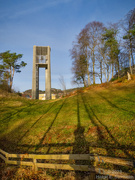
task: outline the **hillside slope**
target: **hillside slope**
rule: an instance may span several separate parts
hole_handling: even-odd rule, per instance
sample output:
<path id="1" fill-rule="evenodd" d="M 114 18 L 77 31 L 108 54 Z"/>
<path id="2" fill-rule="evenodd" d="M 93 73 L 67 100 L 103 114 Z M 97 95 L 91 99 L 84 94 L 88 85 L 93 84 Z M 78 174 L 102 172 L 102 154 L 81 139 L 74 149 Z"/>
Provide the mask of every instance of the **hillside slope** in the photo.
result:
<path id="1" fill-rule="evenodd" d="M 0 97 L 0 102 L 1 106 L 0 111 L 0 148 L 8 152 L 17 153 L 93 153 L 105 155 L 131 158 L 135 158 L 135 84 L 134 80 L 126 83 L 116 82 L 94 86 L 77 91 L 75 95 L 58 100 L 43 101 L 35 100 L 29 100 L 17 97 Z"/>

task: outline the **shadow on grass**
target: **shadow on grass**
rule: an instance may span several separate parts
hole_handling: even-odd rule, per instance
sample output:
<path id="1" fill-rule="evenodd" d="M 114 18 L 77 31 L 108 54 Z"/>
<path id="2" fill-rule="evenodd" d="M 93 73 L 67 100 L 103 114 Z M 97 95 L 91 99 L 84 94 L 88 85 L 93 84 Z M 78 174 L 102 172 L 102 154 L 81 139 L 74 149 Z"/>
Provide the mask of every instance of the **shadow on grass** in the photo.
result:
<path id="1" fill-rule="evenodd" d="M 96 92 L 95 93 L 102 98 L 112 107 L 117 109 L 121 111 L 124 111 L 128 113 L 133 115 L 134 116 L 135 116 L 135 112 L 127 110 L 123 108 L 119 107 L 115 104 L 114 104 L 104 96 Z"/>
<path id="2" fill-rule="evenodd" d="M 129 147 L 122 145 L 119 143 L 117 141 L 111 133 L 108 128 L 98 117 L 96 113 L 90 104 L 87 98 L 82 94 L 80 94 L 83 103 L 85 108 L 85 110 L 88 115 L 89 119 L 93 125 L 97 127 L 97 134 L 98 138 L 96 143 L 91 143 L 86 141 L 84 134 L 85 129 L 84 128 L 81 124 L 80 113 L 80 108 L 79 95 L 77 95 L 77 128 L 74 132 L 75 140 L 73 143 L 47 143 L 45 144 L 43 143 L 45 138 L 47 134 L 51 129 L 55 122 L 65 103 L 66 99 L 64 100 L 57 111 L 56 115 L 55 116 L 47 130 L 44 134 L 42 138 L 39 143 L 40 144 L 34 145 L 25 144 L 17 146 L 22 149 L 20 149 L 21 153 L 33 153 L 33 151 L 29 151 L 32 149 L 30 148 L 35 148 L 36 154 L 40 153 L 41 154 L 42 153 L 37 151 L 40 149 L 38 148 L 48 148 L 47 153 L 49 153 L 51 148 L 56 147 L 58 148 L 63 147 L 73 147 L 73 154 L 88 154 L 89 152 L 89 147 L 98 148 L 102 148 L 106 149 L 108 155 L 111 156 L 115 156 L 115 149 L 119 149 L 123 151 L 129 158 L 133 159 L 133 157 L 129 154 L 127 150 L 134 150 L 135 148 L 135 146 L 131 146 Z M 85 176 L 89 176 L 87 175 L 89 174 L 76 171 L 75 170 L 76 175 L 76 179 L 78 179 L 81 177 L 83 180 Z M 101 128 L 101 126 L 105 128 L 106 131 L 114 143 L 113 144 L 109 142 L 106 138 L 104 133 Z M 22 138 L 26 136 L 26 135 L 31 129 L 41 118 L 35 121 L 35 122 L 30 128 L 22 137 Z M 83 162 L 76 160 L 75 163 L 77 165 L 85 162 Z M 47 113 L 54 105 L 54 103 L 51 107 L 50 105 L 46 112 Z M 27 148 L 27 151 L 23 152 L 23 148 Z M 4 142 L 9 144 L 12 142 Z M 46 153 L 44 152 L 42 152 L 44 154 Z M 13 143 L 12 147 L 14 145 Z"/>
<path id="3" fill-rule="evenodd" d="M 40 118 L 37 119 L 33 124 L 24 134 L 18 141 L 18 145 L 20 143 L 22 139 L 26 136 L 35 125 L 46 115 L 47 112 L 48 113 L 51 108 L 57 103 L 55 101 L 52 105 L 51 103 L 50 105 L 45 112 L 45 113 L 41 115 Z"/>
<path id="4" fill-rule="evenodd" d="M 84 105 L 86 111 L 92 124 L 97 127 L 97 137 L 98 135 L 97 145 L 98 143 L 100 147 L 101 144 L 104 145 L 104 149 L 105 147 L 107 151 L 108 155 L 114 156 L 115 154 L 114 155 L 114 150 L 109 148 L 110 149 L 106 148 L 106 147 L 106 143 L 107 145 L 108 143 L 104 134 L 101 128 L 101 125 L 103 126 L 103 124 L 101 124 L 97 117 L 94 112 L 90 105 L 89 106 L 88 100 L 87 102 L 85 98 L 81 93 L 81 95 Z M 96 117 L 96 121 L 95 118 L 92 117 Z"/>
<path id="5" fill-rule="evenodd" d="M 135 103 L 135 101 L 133 100 L 134 98 L 132 99 L 131 98 L 129 99 L 128 94 L 126 94 L 128 98 L 125 98 L 125 97 L 119 96 L 121 99 L 129 102 Z M 113 93 L 113 90 L 110 90 L 106 88 L 107 90 L 109 90 L 109 94 L 113 95 L 113 96 L 117 96 Z M 118 88 L 116 88 L 117 90 L 122 90 L 123 93 L 123 88 L 120 89 Z M 130 93 L 129 91 L 129 87 L 127 91 Z M 135 95 L 135 91 L 133 93 Z M 127 102 L 124 102 L 127 103 Z M 116 90 L 115 90 L 116 91 Z M 131 93 L 132 93 L 132 92 Z M 134 97 L 135 97 L 135 96 Z"/>
<path id="6" fill-rule="evenodd" d="M 85 153 L 89 152 L 89 148 L 87 147 L 98 148 L 106 148 L 108 155 L 113 156 L 114 154 L 115 149 L 122 150 L 127 156 L 132 158 L 127 151 L 130 150 L 134 151 L 135 147 L 135 146 L 129 145 L 131 146 L 121 145 L 119 144 L 111 133 L 108 128 L 97 116 L 93 109 L 90 105 L 86 98 L 81 95 L 82 97 L 83 103 L 86 111 L 90 120 L 94 126 L 97 126 L 98 140 L 98 142 L 86 142 L 84 135 L 84 127 L 81 126 L 80 117 L 79 97 L 77 95 L 77 117 L 78 121 L 77 128 L 74 132 L 75 140 L 75 142 L 71 143 L 49 143 L 43 144 L 43 142 L 48 132 L 49 132 L 53 125 L 65 102 L 65 99 L 64 101 L 61 105 L 53 120 L 45 133 L 39 143 L 40 144 L 35 145 L 25 144 L 17 144 L 13 141 L 7 138 L 4 138 L 0 139 L 0 144 L 1 148 L 5 148 L 3 149 L 7 151 L 9 150 L 14 153 L 18 152 L 23 153 L 34 153 L 34 150 L 31 149 L 36 149 L 36 153 L 42 153 L 38 152 L 39 148 L 48 149 L 46 153 L 50 154 L 50 149 L 55 148 L 60 148 L 65 147 L 65 148 L 69 147 L 73 147 L 73 154 L 77 151 L 81 153 L 85 152 Z M 22 140 L 30 131 L 41 119 L 45 114 L 43 114 L 40 118 L 36 120 L 33 124 L 24 134 L 19 140 Z M 105 139 L 105 135 L 103 134 L 101 126 L 103 126 L 110 137 L 114 143 L 109 142 Z M 44 113 L 46 113 L 56 104 L 52 104 L 54 105 L 49 106 L 46 112 Z M 8 134 L 9 138 L 16 130 L 15 128 L 13 131 Z M 81 142 L 80 144 L 81 141 L 83 145 L 83 149 L 82 150 L 80 146 Z M 21 125 L 16 129 L 21 128 L 22 125 Z M 66 152 L 71 153 L 69 150 Z M 41 152 L 44 154 L 46 152 Z"/>
<path id="7" fill-rule="evenodd" d="M 123 149 L 128 151 L 129 150 L 135 151 L 135 146 L 129 146 L 131 147 L 123 145 L 118 146 L 115 144 L 113 144 L 109 143 L 105 145 L 103 144 L 98 144 L 94 142 L 95 143 L 87 142 L 87 144 L 89 147 L 96 148 L 103 148 L 112 149 L 110 150 L 115 151 L 115 149 L 122 150 L 123 150 Z M 73 143 L 48 143 L 40 145 L 40 148 L 48 148 L 50 149 L 54 147 L 54 148 L 67 147 L 74 147 L 75 145 L 74 141 Z M 38 145 L 21 144 L 23 145 L 19 145 L 18 147 L 23 148 L 34 148 Z M 6 145 L 8 143 L 9 145 L 13 147 L 14 146 L 15 146 L 14 142 L 8 141 L 9 140 L 5 141 Z M 23 151 L 23 149 L 20 149 L 20 153 L 26 153 L 26 151 Z M 35 152 L 38 154 L 45 154 L 45 152 Z M 28 154 L 29 153 L 34 153 L 34 151 L 27 151 Z M 48 150 L 48 154 L 52 154 L 54 153 L 49 153 L 49 152 Z M 58 153 L 62 153 L 61 151 Z M 4 147 L 7 149 L 6 146 Z M 8 150 L 4 150 L 7 151 L 8 151 Z M 69 151 L 68 152 L 69 154 Z"/>
<path id="8" fill-rule="evenodd" d="M 16 127 L 11 131 L 4 136 L 0 137 L 0 146 L 2 146 L 2 148 L 7 149 L 8 147 L 9 152 L 14 152 L 14 150 L 16 150 L 15 153 L 16 152 L 20 149 L 18 148 L 20 143 L 22 140 L 30 131 L 43 117 L 44 116 L 45 116 L 48 111 L 54 106 L 56 102 L 54 102 L 54 103 L 50 105 L 47 109 L 33 124 L 19 139 L 15 137 L 16 138 L 11 137 L 14 136 L 18 131 L 19 130 L 21 132 L 21 129 L 25 129 L 22 127 L 31 119 L 29 119 L 26 121 L 25 121 L 18 126 Z M 36 102 L 34 102 L 34 103 L 28 106 L 29 107 L 33 107 L 33 105 L 36 105 Z M 29 113 L 31 113 L 31 109 L 27 109 L 27 113 L 31 114 Z M 9 140 L 13 138 L 13 143 Z M 23 108 L 22 111 L 25 109 L 27 108 Z M 18 135 L 19 137 L 21 133 L 20 133 Z M 20 110 L 18 113 L 21 112 Z M 34 109 L 35 111 L 35 106 Z M 37 106 L 36 107 L 37 109 Z"/>
<path id="9" fill-rule="evenodd" d="M 54 118 L 49 127 L 43 136 L 41 140 L 37 146 L 36 144 L 36 148 L 35 151 L 37 151 L 43 143 L 44 140 L 48 132 L 49 132 L 53 125 L 57 117 L 65 103 L 66 99 L 64 99 L 59 109 Z M 49 150 L 48 149 L 48 151 L 49 151 Z"/>
<path id="10" fill-rule="evenodd" d="M 7 116 L 4 118 L 2 119 L 1 117 L 1 122 L 5 124 L 7 125 L 5 126 L 8 126 L 8 122 L 13 116 L 18 114 L 26 110 L 26 108 L 28 113 L 29 113 L 28 108 L 30 108 L 34 106 L 35 104 L 36 106 L 36 102 L 32 103 L 31 105 L 31 103 L 27 106 L 18 110 L 17 111 L 13 113 L 14 112 L 7 113 Z"/>
<path id="11" fill-rule="evenodd" d="M 73 143 L 51 143 L 43 144 L 43 142 L 48 132 L 49 132 L 53 125 L 65 102 L 65 99 L 64 101 L 60 107 L 53 120 L 45 133 L 39 143 L 40 144 L 34 145 L 25 144 L 21 145 L 21 144 L 16 145 L 15 142 L 11 142 L 7 140 L 9 139 L 3 139 L 3 143 L 0 143 L 1 145 L 4 144 L 10 146 L 18 146 L 18 149 L 20 149 L 20 151 L 24 151 L 19 148 L 28 148 L 27 154 L 28 152 L 33 153 L 30 149 L 30 147 L 35 148 L 36 148 L 36 151 L 40 148 L 46 147 L 45 148 L 49 147 L 47 153 L 49 153 L 51 148 L 56 147 L 70 147 L 72 146 L 73 148 L 74 154 L 76 150 L 75 150 L 77 146 L 79 147 L 80 145 L 81 144 L 77 141 L 80 140 L 82 141 L 82 144 L 86 144 L 87 145 L 83 147 L 87 149 L 83 151 L 86 153 L 87 153 L 88 149 L 88 147 L 86 146 L 93 147 L 102 148 L 106 148 L 109 155 L 114 155 L 114 149 L 119 149 L 123 151 L 123 148 L 128 157 L 130 157 L 130 155 L 126 152 L 129 150 L 134 150 L 135 148 L 135 146 L 130 145 L 130 146 L 121 145 L 116 141 L 114 137 L 111 133 L 108 128 L 97 116 L 93 109 L 90 105 L 89 102 L 86 97 L 85 97 L 81 94 L 82 99 L 86 112 L 87 113 L 89 118 L 94 126 L 97 126 L 98 139 L 98 143 L 94 143 L 85 142 L 84 133 L 84 127 L 81 126 L 80 117 L 79 97 L 77 95 L 77 117 L 78 121 L 77 128 L 74 132 L 75 138 L 75 142 Z M 43 115 L 33 123 L 33 124 L 23 135 L 19 140 L 20 142 L 41 119 L 55 104 L 51 104 Z M 102 131 L 101 126 L 103 126 L 110 137 L 114 143 L 110 143 L 106 140 Z M 15 129 L 7 135 L 10 137 L 16 130 L 17 129 Z M 16 128 L 21 128 L 22 125 L 20 125 L 20 126 Z M 80 148 L 77 149 L 78 153 Z M 80 150 L 81 151 L 82 153 L 82 150 Z M 81 138 L 82 136 L 82 140 Z"/>
<path id="12" fill-rule="evenodd" d="M 115 150 L 113 149 L 108 148 L 107 145 L 107 144 L 110 145 L 110 142 L 107 140 L 106 140 L 105 136 L 100 128 L 99 125 L 105 128 L 106 131 L 111 139 L 114 143 L 114 148 L 115 146 L 117 150 L 118 148 L 118 147 L 122 147 L 120 144 L 114 137 L 111 133 L 106 125 L 100 120 L 99 119 L 93 109 L 90 105 L 88 101 L 83 97 L 83 94 L 82 97 L 84 104 L 85 107 L 91 121 L 96 127 L 97 125 L 98 136 L 98 140 L 99 138 L 98 144 L 103 144 L 105 149 L 106 149 L 109 156 L 115 156 Z M 123 151 L 127 157 L 132 159 L 133 158 L 124 147 L 124 145 L 123 148 L 119 148 L 121 149 Z M 114 104 L 113 107 L 116 107 Z M 95 118 L 96 120 L 96 121 L 94 120 Z M 131 146 L 130 148 L 132 148 Z"/>
<path id="13" fill-rule="evenodd" d="M 125 100 L 130 102 L 135 103 L 135 101 L 131 100 L 132 99 L 122 98 Z"/>
<path id="14" fill-rule="evenodd" d="M 86 140 L 84 134 L 85 129 L 82 125 L 81 127 L 80 113 L 79 100 L 79 95 L 77 95 L 77 122 L 78 120 L 77 124 L 77 128 L 74 132 L 75 140 L 73 146 L 73 152 L 71 153 L 76 154 L 89 154 L 89 144 Z M 87 176 L 89 176 L 89 172 L 85 172 L 75 171 L 75 176 L 76 180 L 83 179 Z M 85 163 L 89 163 L 86 161 L 87 162 L 80 160 L 75 160 L 75 164 L 78 165 L 82 164 L 83 166 Z"/>
<path id="15" fill-rule="evenodd" d="M 127 92 L 129 92 L 133 93 L 131 92 L 135 93 L 135 84 L 132 84 L 132 86 L 119 86 L 115 87 L 115 89 L 120 90 Z"/>

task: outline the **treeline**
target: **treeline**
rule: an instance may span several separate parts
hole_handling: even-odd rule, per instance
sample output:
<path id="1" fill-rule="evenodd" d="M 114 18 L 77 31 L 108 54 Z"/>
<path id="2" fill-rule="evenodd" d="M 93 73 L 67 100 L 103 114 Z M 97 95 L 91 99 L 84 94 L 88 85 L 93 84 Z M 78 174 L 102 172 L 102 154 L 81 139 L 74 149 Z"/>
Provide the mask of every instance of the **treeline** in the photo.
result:
<path id="1" fill-rule="evenodd" d="M 70 53 L 72 60 L 72 64 L 73 82 L 79 84 L 83 84 L 84 86 L 88 86 L 96 83 L 96 78 L 99 78 L 102 84 L 104 78 L 106 82 L 107 82 L 114 77 L 114 74 L 117 74 L 118 79 L 120 76 L 120 71 L 121 71 L 129 66 L 130 72 L 128 73 L 132 74 L 135 66 L 134 58 L 135 52 L 135 8 L 129 12 L 124 19 L 118 23 L 113 24 L 109 24 L 107 27 L 101 22 L 94 21 L 87 24 L 81 31 L 73 43 L 72 49 L 70 49 Z"/>

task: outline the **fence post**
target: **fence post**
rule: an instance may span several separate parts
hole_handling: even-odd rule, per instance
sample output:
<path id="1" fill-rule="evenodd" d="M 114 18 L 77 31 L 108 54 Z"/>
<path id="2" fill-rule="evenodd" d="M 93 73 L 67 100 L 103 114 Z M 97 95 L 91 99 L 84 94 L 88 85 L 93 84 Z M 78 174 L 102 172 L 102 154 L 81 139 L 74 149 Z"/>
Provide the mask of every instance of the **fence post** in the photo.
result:
<path id="1" fill-rule="evenodd" d="M 93 172 L 90 172 L 90 175 L 89 176 L 90 180 L 95 180 L 95 175 L 97 175 Z"/>
<path id="2" fill-rule="evenodd" d="M 96 173 L 91 171 L 89 176 L 89 180 L 95 180 Z M 93 164 L 94 167 L 93 168 L 97 165 L 97 163 L 94 156 L 90 156 L 90 163 L 92 161 L 94 161 Z M 91 163 L 90 164 L 90 166 L 92 166 Z"/>
<path id="3" fill-rule="evenodd" d="M 37 159 L 35 158 L 33 158 L 33 167 L 34 171 L 37 171 L 38 170 L 37 166 L 36 162 L 37 164 Z"/>
<path id="4" fill-rule="evenodd" d="M 6 160 L 5 163 L 8 164 L 9 156 L 8 158 L 8 153 L 6 153 L 5 156 L 6 156 Z"/>

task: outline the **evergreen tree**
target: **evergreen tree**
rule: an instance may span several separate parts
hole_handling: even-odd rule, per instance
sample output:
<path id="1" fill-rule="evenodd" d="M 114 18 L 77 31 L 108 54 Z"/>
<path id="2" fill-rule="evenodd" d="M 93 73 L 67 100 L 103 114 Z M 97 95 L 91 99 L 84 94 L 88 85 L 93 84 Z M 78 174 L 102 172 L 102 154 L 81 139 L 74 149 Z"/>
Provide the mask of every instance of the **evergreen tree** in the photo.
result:
<path id="1" fill-rule="evenodd" d="M 11 91 L 13 83 L 14 73 L 17 72 L 21 72 L 20 68 L 24 67 L 28 64 L 23 61 L 19 62 L 20 60 L 21 57 L 22 59 L 22 54 L 10 53 L 10 51 L 5 51 L 7 52 L 0 53 L 0 61 L 1 59 L 0 65 L 0 69 L 1 81 L 5 82 L 6 81 L 9 85 L 9 90 Z"/>

